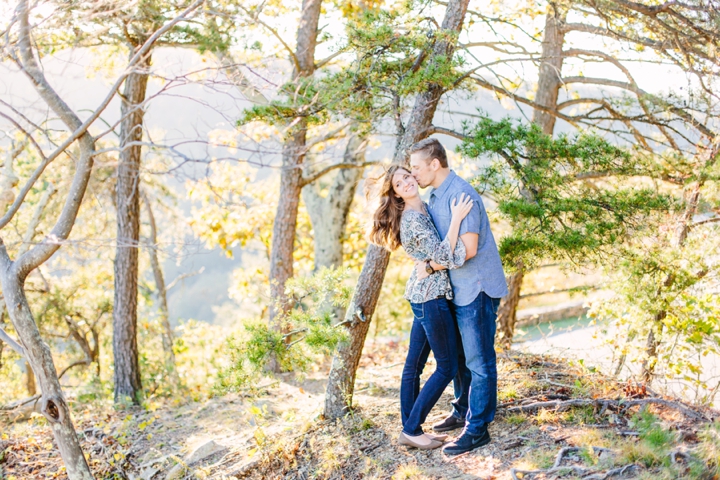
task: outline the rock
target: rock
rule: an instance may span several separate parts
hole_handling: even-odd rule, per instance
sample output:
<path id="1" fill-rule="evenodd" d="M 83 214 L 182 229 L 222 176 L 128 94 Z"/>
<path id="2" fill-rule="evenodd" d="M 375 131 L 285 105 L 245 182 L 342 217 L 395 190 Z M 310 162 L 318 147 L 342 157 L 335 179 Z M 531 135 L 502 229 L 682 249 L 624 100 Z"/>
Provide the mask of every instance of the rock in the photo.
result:
<path id="1" fill-rule="evenodd" d="M 168 473 L 165 478 L 165 480 L 179 480 L 184 474 L 186 469 L 184 464 L 180 463 L 174 466 Z"/>
<path id="2" fill-rule="evenodd" d="M 220 445 L 213 440 L 210 440 L 197 448 L 187 457 L 186 462 L 188 464 L 193 464 L 222 451 L 227 449 L 221 445 Z"/>
<path id="3" fill-rule="evenodd" d="M 230 472 L 229 477 L 243 477 L 247 475 L 260 463 L 261 459 L 259 455 L 258 455 L 253 458 L 243 463 L 239 463 L 229 468 Z"/>
<path id="4" fill-rule="evenodd" d="M 151 467 L 147 468 L 142 471 L 139 478 L 143 480 L 151 480 L 154 475 L 160 471 L 160 469 Z"/>

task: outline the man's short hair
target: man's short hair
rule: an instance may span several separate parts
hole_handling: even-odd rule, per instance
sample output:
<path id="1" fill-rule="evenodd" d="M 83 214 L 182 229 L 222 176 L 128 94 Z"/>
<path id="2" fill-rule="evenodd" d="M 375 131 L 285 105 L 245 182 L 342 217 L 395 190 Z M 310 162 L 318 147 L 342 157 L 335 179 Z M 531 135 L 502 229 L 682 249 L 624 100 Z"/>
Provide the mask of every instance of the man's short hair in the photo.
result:
<path id="1" fill-rule="evenodd" d="M 444 168 L 448 168 L 448 163 L 446 151 L 440 142 L 435 138 L 427 138 L 420 141 L 411 146 L 409 150 L 409 154 L 420 153 L 422 152 L 425 156 L 425 160 L 429 162 L 436 158 L 439 160 L 440 165 Z"/>

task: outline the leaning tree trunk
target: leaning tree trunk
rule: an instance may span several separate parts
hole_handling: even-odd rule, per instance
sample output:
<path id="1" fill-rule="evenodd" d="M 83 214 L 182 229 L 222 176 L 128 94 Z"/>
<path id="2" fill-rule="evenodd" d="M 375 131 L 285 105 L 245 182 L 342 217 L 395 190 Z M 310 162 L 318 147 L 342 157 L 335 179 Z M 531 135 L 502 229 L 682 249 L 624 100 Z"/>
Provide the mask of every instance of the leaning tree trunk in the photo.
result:
<path id="1" fill-rule="evenodd" d="M 16 11 L 18 15 L 19 27 L 18 45 L 22 62 L 18 64 L 30 79 L 39 95 L 62 121 L 70 131 L 78 133 L 80 157 L 76 163 L 74 176 L 62 210 L 48 236 L 13 262 L 10 258 L 4 244 L 0 238 L 0 281 L 7 310 L 22 345 L 19 349 L 37 376 L 42 394 L 41 411 L 48 421 L 66 468 L 67 475 L 72 480 L 93 478 L 75 432 L 68 407 L 63 395 L 49 347 L 43 340 L 34 319 L 25 295 L 24 284 L 28 274 L 51 257 L 68 237 L 73 227 L 91 175 L 95 150 L 94 139 L 85 131 L 81 130 L 82 123 L 78 117 L 50 86 L 35 59 L 30 40 L 29 8 L 27 0 L 21 0 Z M 11 220 L 11 216 L 0 221 L 0 230 Z"/>
<path id="2" fill-rule="evenodd" d="M 121 110 L 120 154 L 117 172 L 116 203 L 117 214 L 116 255 L 114 265 L 113 342 L 114 360 L 114 402 L 130 401 L 135 404 L 139 403 L 142 390 L 138 356 L 137 333 L 138 261 L 138 254 L 140 223 L 140 192 L 139 188 L 140 178 L 139 173 L 141 162 L 141 145 L 137 144 L 142 140 L 144 110 L 142 105 L 145 100 L 148 77 L 147 69 L 150 63 L 149 54 L 139 66 L 140 71 L 133 72 L 126 79 Z"/>
<path id="3" fill-rule="evenodd" d="M 288 127 L 289 131 L 283 145 L 281 179 L 278 205 L 274 222 L 271 248 L 270 285 L 271 300 L 269 321 L 272 328 L 280 331 L 283 327 L 279 320 L 288 309 L 289 305 L 285 290 L 286 283 L 293 275 L 293 256 L 298 210 L 303 183 L 302 166 L 306 152 L 307 121 L 300 117 L 294 119 Z M 315 49 L 317 42 L 318 25 L 321 7 L 321 0 L 303 0 L 301 16 L 297 33 L 296 51 L 293 57 L 295 65 L 293 72 L 293 82 L 312 75 L 315 69 Z M 279 367 L 273 357 L 267 366 L 269 370 L 277 371 Z"/>
<path id="4" fill-rule="evenodd" d="M 34 319 L 24 291 L 24 277 L 14 268 L 16 264 L 11 261 L 4 246 L 0 247 L 0 280 L 10 316 L 18 334 L 26 356 L 32 367 L 30 374 L 35 370 L 42 393 L 41 412 L 47 419 L 52 429 L 55 440 L 66 467 L 69 479 L 91 479 L 92 476 L 77 438 L 71 418 L 70 411 L 64 398 L 49 347 L 43 340 Z"/>
<path id="5" fill-rule="evenodd" d="M 563 47 L 565 34 L 562 27 L 566 15 L 564 11 L 560 11 L 555 4 L 551 4 L 546 19 L 538 78 L 538 89 L 535 100 L 538 105 L 552 109 L 556 109 L 560 88 L 562 84 Z M 515 272 L 508 277 L 508 295 L 502 299 L 499 307 L 497 320 L 498 326 L 497 331 L 501 345 L 505 348 L 510 348 L 512 343 L 523 280 L 526 272 L 523 264 L 520 262 L 515 265 Z M 543 132 L 548 135 L 553 135 L 556 118 L 553 114 L 536 108 L 533 113 L 533 122 L 540 126 Z"/>
<path id="6" fill-rule="evenodd" d="M 73 110 L 68 106 L 47 81 L 35 58 L 30 38 L 29 9 L 27 0 L 20 0 L 17 11 L 19 30 L 18 43 L 21 61 L 17 64 L 30 79 L 36 91 L 65 125 L 79 145 L 79 158 L 75 163 L 75 172 L 62 209 L 52 229 L 44 239 L 14 261 L 10 259 L 4 244 L 0 238 L 0 283 L 8 313 L 22 345 L 14 346 L 28 361 L 37 376 L 42 394 L 41 411 L 49 423 L 70 480 L 90 480 L 92 476 L 74 429 L 69 410 L 64 398 L 49 347 L 43 340 L 31 312 L 24 290 L 24 283 L 28 275 L 51 257 L 69 237 L 77 218 L 92 172 L 93 160 L 96 153 L 94 139 L 86 132 L 91 122 L 84 124 Z M 160 29 L 166 31 L 199 6 L 201 2 L 197 1 L 178 16 Z M 122 74 L 103 103 L 93 115 L 99 115 L 113 96 L 126 74 Z M 0 230 L 8 224 L 21 204 L 16 202 L 0 221 Z M 149 41 L 129 63 L 128 68 L 132 68 L 142 54 L 146 53 L 151 46 Z M 46 163 L 61 154 L 59 150 L 42 161 Z M 162 32 L 156 32 L 155 39 Z"/>
<path id="7" fill-rule="evenodd" d="M 356 373 L 370 321 L 375 310 L 388 264 L 390 253 L 383 248 L 370 244 L 353 298 L 344 319 L 351 324 L 348 328 L 350 336 L 349 341 L 339 346 L 334 356 L 326 390 L 324 415 L 328 420 L 342 416 L 351 408 Z M 428 83 L 426 90 L 417 95 L 408 123 L 398 140 L 395 151 L 394 163 L 407 162 L 407 151 L 410 146 L 426 137 L 432 126 L 432 120 L 439 101 L 444 92 L 441 86 L 434 83 Z M 453 55 L 457 34 L 461 30 L 469 0 L 450 0 L 447 5 L 445 16 L 441 29 L 451 34 L 447 37 L 453 40 L 443 40 L 436 43 L 432 54 L 427 60 L 431 68 L 437 57 L 449 58 Z"/>

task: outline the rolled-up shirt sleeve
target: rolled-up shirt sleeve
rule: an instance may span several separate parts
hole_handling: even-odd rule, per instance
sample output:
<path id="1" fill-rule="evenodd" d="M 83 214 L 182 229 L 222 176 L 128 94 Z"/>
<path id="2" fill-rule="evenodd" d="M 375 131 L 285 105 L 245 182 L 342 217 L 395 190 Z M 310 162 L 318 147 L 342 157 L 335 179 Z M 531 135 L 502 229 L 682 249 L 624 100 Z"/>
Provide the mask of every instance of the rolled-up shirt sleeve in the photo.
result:
<path id="1" fill-rule="evenodd" d="M 459 236 L 463 235 L 466 233 L 471 233 L 480 234 L 481 226 L 481 219 L 482 215 L 487 215 L 484 210 L 484 206 L 478 205 L 479 201 L 475 200 L 471 210 L 461 223 L 459 232 Z"/>

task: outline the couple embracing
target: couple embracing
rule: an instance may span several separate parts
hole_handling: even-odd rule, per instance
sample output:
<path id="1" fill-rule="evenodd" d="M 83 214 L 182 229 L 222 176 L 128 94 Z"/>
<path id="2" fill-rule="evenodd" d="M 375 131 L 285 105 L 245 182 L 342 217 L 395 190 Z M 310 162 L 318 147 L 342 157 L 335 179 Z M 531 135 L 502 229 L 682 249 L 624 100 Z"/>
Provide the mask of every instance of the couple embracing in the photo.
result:
<path id="1" fill-rule="evenodd" d="M 406 286 L 405 297 L 410 302 L 414 316 L 408 352 L 402 376 L 400 398 L 403 429 L 398 440 L 401 444 L 422 449 L 433 449 L 444 445 L 443 452 L 449 455 L 461 454 L 490 443 L 488 424 L 494 420 L 497 402 L 497 375 L 494 342 L 497 310 L 501 298 L 507 294 L 507 286 L 498 251 L 481 198 L 469 184 L 449 168 L 445 150 L 438 140 L 430 138 L 411 146 L 410 166 L 393 166 L 386 173 L 380 188 L 380 206 L 374 215 L 370 240 L 393 251 L 400 246 L 417 262 Z M 433 427 L 434 434 L 423 432 L 422 424 L 451 381 L 454 385 L 453 413 Z M 436 370 L 420 390 L 420 377 L 431 350 L 436 362 Z M 446 432 L 463 427 L 462 433 L 451 442 L 445 444 Z M 433 187 L 427 204 L 421 200 L 418 188 Z"/>

